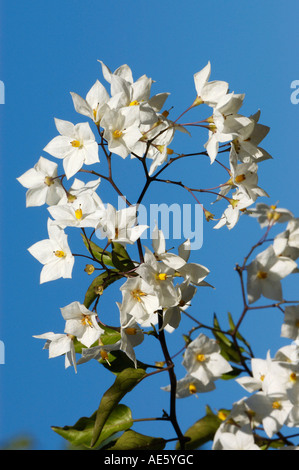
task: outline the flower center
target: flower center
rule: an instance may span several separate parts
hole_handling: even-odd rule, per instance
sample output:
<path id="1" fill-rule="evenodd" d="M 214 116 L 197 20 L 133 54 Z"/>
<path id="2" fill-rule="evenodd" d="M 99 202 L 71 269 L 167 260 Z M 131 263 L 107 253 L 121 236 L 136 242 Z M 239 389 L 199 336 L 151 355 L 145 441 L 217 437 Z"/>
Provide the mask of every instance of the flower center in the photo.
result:
<path id="1" fill-rule="evenodd" d="M 167 278 L 167 274 L 165 273 L 156 273 L 155 275 L 155 279 L 159 281 L 165 281 Z"/>
<path id="2" fill-rule="evenodd" d="M 126 334 L 131 335 L 136 335 L 137 333 L 137 329 L 132 327 L 127 327 L 129 328 L 125 328 L 125 330 Z"/>
<path id="3" fill-rule="evenodd" d="M 190 394 L 195 394 L 197 390 L 195 385 L 193 383 L 189 384 L 189 388 L 188 386 Z"/>
<path id="4" fill-rule="evenodd" d="M 54 250 L 54 253 L 56 257 L 61 258 L 65 257 L 67 255 L 63 252 L 65 251 L 60 250 L 56 250 L 55 252 Z"/>
<path id="5" fill-rule="evenodd" d="M 53 183 L 54 185 L 54 181 L 52 177 L 46 176 L 44 180 L 44 183 L 48 186 L 50 187 Z"/>
<path id="6" fill-rule="evenodd" d="M 75 212 L 75 216 L 77 220 L 80 220 L 82 218 L 83 214 L 82 209 L 80 208 L 78 209 L 76 209 Z"/>
<path id="7" fill-rule="evenodd" d="M 243 174 L 239 175 L 235 177 L 235 182 L 238 184 L 245 180 L 246 178 L 247 177 Z"/>
<path id="8" fill-rule="evenodd" d="M 260 279 L 266 279 L 268 275 L 268 273 L 264 271 L 259 270 L 257 273 L 257 278 Z"/>
<path id="9" fill-rule="evenodd" d="M 206 356 L 204 354 L 200 353 L 196 356 L 197 361 L 202 362 L 204 362 L 206 360 Z"/>
<path id="10" fill-rule="evenodd" d="M 282 407 L 280 402 L 278 401 L 274 401 L 272 404 L 272 408 L 275 409 L 281 409 L 281 407 Z"/>
<path id="11" fill-rule="evenodd" d="M 83 315 L 83 317 L 81 321 L 82 325 L 87 326 L 93 327 L 93 324 L 92 323 L 89 315 Z"/>
<path id="12" fill-rule="evenodd" d="M 113 132 L 113 136 L 115 139 L 119 139 L 121 136 L 122 138 L 123 132 L 120 130 L 114 130 Z"/>
<path id="13" fill-rule="evenodd" d="M 81 148 L 83 147 L 82 143 L 78 140 L 73 140 L 72 142 L 71 140 L 71 145 L 76 148 Z"/>
<path id="14" fill-rule="evenodd" d="M 147 294 L 138 289 L 134 289 L 136 290 L 131 291 L 131 295 L 133 296 L 134 300 L 138 300 L 136 301 L 141 302 L 141 298 L 142 296 L 146 296 Z"/>
<path id="15" fill-rule="evenodd" d="M 139 104 L 138 100 L 134 100 L 128 105 L 130 106 L 134 106 L 139 105 Z"/>

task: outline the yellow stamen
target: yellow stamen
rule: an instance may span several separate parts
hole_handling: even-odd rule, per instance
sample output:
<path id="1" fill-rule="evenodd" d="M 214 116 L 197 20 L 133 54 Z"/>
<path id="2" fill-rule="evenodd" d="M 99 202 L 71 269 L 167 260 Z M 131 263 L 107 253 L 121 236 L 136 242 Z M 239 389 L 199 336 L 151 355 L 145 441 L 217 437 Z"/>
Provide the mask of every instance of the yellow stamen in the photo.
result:
<path id="1" fill-rule="evenodd" d="M 63 252 L 65 251 L 60 250 L 56 250 L 55 252 L 54 250 L 54 253 L 56 257 L 61 258 L 65 257 L 67 255 Z"/>
<path id="2" fill-rule="evenodd" d="M 268 275 L 268 273 L 264 271 L 261 271 L 261 270 L 257 272 L 257 278 L 262 279 L 266 279 Z"/>
<path id="3" fill-rule="evenodd" d="M 204 362 L 206 359 L 205 355 L 203 354 L 197 354 L 196 358 L 198 362 L 199 361 L 200 362 Z"/>
<path id="4" fill-rule="evenodd" d="M 265 378 L 265 375 L 263 374 L 260 375 L 260 380 L 263 382 Z"/>
<path id="5" fill-rule="evenodd" d="M 48 186 L 52 186 L 50 185 L 54 184 L 54 182 L 53 178 L 52 178 L 48 176 L 46 176 L 44 180 L 44 183 Z"/>
<path id="6" fill-rule="evenodd" d="M 146 296 L 147 294 L 138 289 L 134 289 L 136 290 L 131 291 L 131 295 L 133 296 L 134 300 L 138 300 L 136 301 L 141 302 L 141 298 L 142 296 Z"/>
<path id="7" fill-rule="evenodd" d="M 156 280 L 165 281 L 167 278 L 167 274 L 165 273 L 160 273 L 155 275 Z"/>
<path id="8" fill-rule="evenodd" d="M 75 211 L 75 215 L 76 219 L 80 220 L 82 218 L 83 214 L 82 209 L 80 208 L 76 210 Z"/>
<path id="9" fill-rule="evenodd" d="M 137 333 L 137 329 L 135 328 L 129 327 L 125 329 L 126 334 L 131 335 L 136 335 Z"/>
<path id="10" fill-rule="evenodd" d="M 83 146 L 81 142 L 78 140 L 73 140 L 72 142 L 71 140 L 71 145 L 76 148 L 81 148 Z"/>
<path id="11" fill-rule="evenodd" d="M 243 174 L 236 176 L 235 181 L 237 184 L 240 183 L 246 179 L 245 175 Z"/>
<path id="12" fill-rule="evenodd" d="M 81 321 L 82 325 L 87 326 L 93 327 L 93 325 L 90 319 L 90 316 L 88 315 L 83 315 L 83 317 Z"/>
<path id="13" fill-rule="evenodd" d="M 120 130 L 114 130 L 113 133 L 113 137 L 116 139 L 120 138 L 123 134 L 124 133 Z"/>
<path id="14" fill-rule="evenodd" d="M 224 411 L 220 411 L 217 413 L 217 417 L 222 421 L 225 421 L 227 417 L 227 415 Z"/>
<path id="15" fill-rule="evenodd" d="M 281 409 L 281 407 L 282 407 L 280 402 L 278 401 L 274 401 L 272 404 L 272 408 L 275 409 Z"/>
<path id="16" fill-rule="evenodd" d="M 192 383 L 188 385 L 190 386 L 188 387 L 189 389 L 190 394 L 195 394 L 197 391 L 196 386 Z"/>
<path id="17" fill-rule="evenodd" d="M 107 350 L 106 352 L 103 348 L 100 352 L 101 358 L 106 361 L 109 365 L 111 365 L 108 359 L 108 355 Z"/>
<path id="18" fill-rule="evenodd" d="M 294 383 L 297 381 L 297 376 L 295 372 L 294 372 L 290 374 L 290 381 Z"/>
<path id="19" fill-rule="evenodd" d="M 134 100 L 128 105 L 131 106 L 135 106 L 141 104 L 137 101 L 139 100 Z"/>

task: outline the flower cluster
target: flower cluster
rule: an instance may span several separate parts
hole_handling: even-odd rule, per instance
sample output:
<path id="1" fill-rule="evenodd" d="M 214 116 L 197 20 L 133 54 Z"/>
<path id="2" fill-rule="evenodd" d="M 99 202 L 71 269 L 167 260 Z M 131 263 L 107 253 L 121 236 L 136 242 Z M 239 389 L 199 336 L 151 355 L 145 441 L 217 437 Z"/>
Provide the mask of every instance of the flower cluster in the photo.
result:
<path id="1" fill-rule="evenodd" d="M 49 155 L 62 161 L 63 172 L 58 172 L 58 165 L 42 156 L 34 166 L 17 179 L 26 189 L 26 207 L 47 205 L 48 217 L 47 223 L 48 237 L 33 244 L 28 250 L 42 265 L 40 283 L 71 277 L 77 255 L 89 259 L 84 270 L 93 279 L 83 301 L 70 299 L 70 303 L 60 309 L 65 325 L 63 333 L 48 332 L 34 337 L 46 340 L 44 347 L 51 357 L 65 356 L 65 367 L 78 365 L 94 359 L 110 365 L 111 355 L 121 352 L 138 368 L 135 348 L 144 341 L 146 328 L 163 343 L 161 332 L 173 333 L 179 326 L 197 291 L 202 286 L 210 286 L 206 280 L 210 270 L 199 263 L 190 261 L 191 249 L 190 238 L 180 243 L 176 254 L 168 247 L 166 237 L 157 224 L 151 232 L 152 246 L 142 246 L 141 238 L 150 227 L 138 221 L 138 209 L 145 193 L 152 182 L 180 185 L 198 201 L 195 192 L 217 195 L 213 202 L 226 201 L 227 205 L 214 228 L 234 227 L 243 213 L 256 218 L 267 233 L 254 248 L 266 242 L 268 233 L 277 223 L 288 222 L 286 230 L 276 236 L 273 243 L 250 263 L 237 268 L 243 282 L 243 273 L 247 273 L 247 300 L 243 284 L 244 309 L 243 316 L 261 296 L 278 301 L 274 306 L 280 308 L 283 301 L 281 280 L 290 274 L 298 271 L 296 260 L 299 256 L 299 222 L 290 211 L 261 203 L 251 207 L 259 197 L 268 197 L 267 192 L 258 185 L 258 165 L 271 157 L 260 145 L 270 129 L 259 123 L 260 111 L 248 117 L 240 113 L 245 95 L 229 91 L 229 83 L 217 80 L 210 81 L 211 67 L 209 63 L 194 76 L 196 95 L 194 102 L 176 119 L 170 119 L 170 111 L 162 110 L 170 93 L 150 94 L 154 80 L 144 75 L 135 81 L 129 65 L 123 65 L 113 72 L 100 60 L 106 88 L 98 79 L 84 98 L 72 91 L 71 95 L 75 111 L 89 121 L 76 123 L 54 118 L 58 134 L 43 148 Z M 229 416 L 219 428 L 214 439 L 214 449 L 260 450 L 254 431 L 261 424 L 270 439 L 284 425 L 299 426 L 298 410 L 299 344 L 299 304 L 286 306 L 281 335 L 295 341 L 290 347 L 279 350 L 272 360 L 269 353 L 266 360 L 251 358 L 252 376 L 237 378 L 238 383 L 254 395 L 234 405 Z M 197 338 L 186 342 L 182 362 L 187 374 L 178 381 L 175 391 L 176 399 L 214 390 L 216 380 L 234 371 L 218 341 L 200 333 Z M 207 156 L 211 164 L 219 163 L 226 173 L 225 181 L 212 189 L 190 188 L 180 181 L 162 180 L 160 176 L 173 162 L 191 155 Z M 136 203 L 130 204 L 112 177 L 112 164 L 115 159 L 128 157 L 141 164 L 147 181 Z M 203 152 L 188 154 L 177 154 L 172 147 L 177 130 L 189 136 L 188 127 L 205 129 L 208 133 Z M 121 281 L 119 292 L 120 298 L 115 302 L 119 320 L 117 325 L 107 327 L 97 309 L 102 294 L 114 281 Z M 101 183 L 103 179 L 111 185 L 126 203 L 126 207 L 118 209 L 109 203 L 104 203 L 101 196 Z M 69 244 L 67 230 L 79 229 L 88 255 L 74 253 Z M 200 105 L 207 105 L 210 115 L 201 121 L 181 123 L 181 116 Z M 133 244 L 138 249 L 139 260 L 132 259 L 128 251 Z M 207 221 L 217 218 L 200 203 Z M 109 175 L 95 170 L 102 167 L 102 157 L 108 166 Z M 105 241 L 101 248 L 93 239 L 94 235 Z M 95 178 L 86 182 L 78 178 L 79 174 Z M 218 158 L 228 154 L 228 166 Z M 173 394 L 173 384 L 163 388 Z M 237 328 L 232 335 L 236 337 Z"/>

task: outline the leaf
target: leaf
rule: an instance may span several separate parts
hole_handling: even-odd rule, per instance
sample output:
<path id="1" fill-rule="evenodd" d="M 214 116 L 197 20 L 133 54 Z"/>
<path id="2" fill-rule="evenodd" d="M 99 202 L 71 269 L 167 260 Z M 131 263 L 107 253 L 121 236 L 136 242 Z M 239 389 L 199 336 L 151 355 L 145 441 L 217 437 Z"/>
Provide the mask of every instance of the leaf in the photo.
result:
<path id="1" fill-rule="evenodd" d="M 52 430 L 70 442 L 74 447 L 82 447 L 82 446 L 90 448 L 90 444 L 96 419 L 96 411 L 90 418 L 84 417 L 80 418 L 74 426 L 69 426 L 59 427 L 53 426 Z M 112 411 L 104 426 L 100 437 L 95 444 L 95 448 L 97 447 L 111 436 L 118 432 L 127 430 L 133 425 L 131 410 L 126 406 L 120 404 Z"/>
<path id="2" fill-rule="evenodd" d="M 114 265 L 115 268 L 122 272 L 125 272 L 131 270 L 135 268 L 135 266 L 128 254 L 126 250 L 121 244 L 113 242 L 112 245 L 113 247 L 111 257 L 112 255 L 112 261 Z"/>
<path id="3" fill-rule="evenodd" d="M 166 444 L 166 440 L 162 438 L 153 437 L 144 435 L 136 432 L 132 430 L 127 430 L 129 431 L 124 432 L 120 438 L 116 442 L 113 446 L 108 449 L 113 451 L 120 450 L 163 450 Z"/>
<path id="4" fill-rule="evenodd" d="M 134 366 L 132 360 L 128 357 L 126 353 L 120 350 L 116 350 L 114 351 L 110 351 L 108 354 L 109 365 L 106 360 L 100 360 L 99 362 L 104 365 L 105 369 L 106 368 L 113 373 L 117 375 L 121 373 L 123 371 Z M 147 366 L 143 363 L 137 360 L 137 367 L 145 370 Z"/>
<path id="5" fill-rule="evenodd" d="M 209 407 L 206 407 L 207 415 L 197 421 L 186 431 L 185 436 L 191 439 L 185 443 L 186 450 L 194 450 L 198 448 L 208 442 L 213 440 L 215 434 L 222 421 L 218 416 L 213 413 Z M 177 444 L 177 449 L 179 448 Z"/>
<path id="6" fill-rule="evenodd" d="M 114 282 L 122 278 L 122 276 L 117 274 L 118 273 L 114 271 L 110 271 L 110 273 L 105 272 L 95 278 L 92 282 L 87 291 L 85 295 L 84 304 L 86 308 L 89 308 L 92 303 L 97 297 L 99 295 L 96 291 L 96 289 L 102 286 L 104 290 L 106 288 Z"/>
<path id="7" fill-rule="evenodd" d="M 100 247 L 90 240 L 83 234 L 81 234 L 83 239 L 83 241 L 86 247 L 90 254 L 90 248 L 92 251 L 92 253 L 97 260 L 106 265 L 114 267 L 112 260 L 112 256 L 110 252 L 105 251 Z"/>
<path id="8" fill-rule="evenodd" d="M 235 362 L 233 363 L 241 364 L 241 359 L 240 354 L 245 351 L 242 347 L 237 348 L 236 345 L 221 331 L 216 331 L 221 329 L 217 318 L 214 314 L 214 328 L 213 333 L 215 337 L 218 342 L 221 349 L 221 355 L 228 361 Z"/>
<path id="9" fill-rule="evenodd" d="M 94 447 L 98 440 L 101 434 L 107 419 L 123 397 L 135 387 L 144 377 L 146 373 L 144 369 L 136 368 L 129 368 L 122 371 L 116 378 L 114 383 L 104 394 L 102 398 L 96 414 L 96 419 L 92 438 L 91 447 Z"/>

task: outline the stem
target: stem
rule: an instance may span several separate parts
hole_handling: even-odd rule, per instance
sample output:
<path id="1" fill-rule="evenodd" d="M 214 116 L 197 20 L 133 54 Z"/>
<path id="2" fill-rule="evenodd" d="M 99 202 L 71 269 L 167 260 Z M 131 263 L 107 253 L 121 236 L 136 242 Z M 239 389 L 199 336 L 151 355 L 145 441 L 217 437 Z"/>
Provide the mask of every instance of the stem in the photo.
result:
<path id="1" fill-rule="evenodd" d="M 165 338 L 164 329 L 162 328 L 163 322 L 163 311 L 158 311 L 159 331 L 159 335 L 158 335 L 161 346 L 168 369 L 171 390 L 170 391 L 170 410 L 169 419 L 176 433 L 181 446 L 181 450 L 185 450 L 185 442 L 189 439 L 185 437 L 182 432 L 177 421 L 176 412 L 176 393 L 177 383 L 176 376 L 174 370 L 174 363 L 173 363 L 168 350 Z"/>

